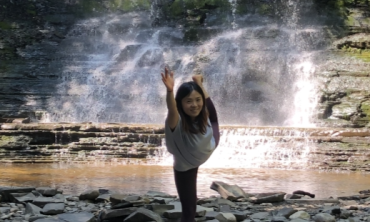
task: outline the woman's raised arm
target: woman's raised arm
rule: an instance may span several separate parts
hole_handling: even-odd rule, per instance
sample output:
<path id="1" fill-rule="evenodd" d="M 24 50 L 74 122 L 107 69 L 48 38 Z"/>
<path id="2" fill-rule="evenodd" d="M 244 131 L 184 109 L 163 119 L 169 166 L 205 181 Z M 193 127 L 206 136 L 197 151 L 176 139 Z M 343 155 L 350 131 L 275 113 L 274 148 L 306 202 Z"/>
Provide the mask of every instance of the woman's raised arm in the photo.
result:
<path id="1" fill-rule="evenodd" d="M 174 90 L 174 77 L 173 79 L 174 74 L 172 70 L 171 73 L 166 67 L 165 70 L 165 74 L 161 73 L 162 79 L 163 82 L 166 87 L 167 91 L 167 94 L 166 99 L 168 111 L 167 118 L 167 122 L 168 124 L 172 131 L 176 128 L 179 118 L 179 114 L 177 108 L 173 90 Z"/>
<path id="2" fill-rule="evenodd" d="M 205 88 L 204 89 L 203 82 L 203 76 L 201 75 L 193 75 L 192 78 L 195 83 L 199 86 L 200 86 L 205 96 L 205 99 L 209 98 L 209 95 Z"/>

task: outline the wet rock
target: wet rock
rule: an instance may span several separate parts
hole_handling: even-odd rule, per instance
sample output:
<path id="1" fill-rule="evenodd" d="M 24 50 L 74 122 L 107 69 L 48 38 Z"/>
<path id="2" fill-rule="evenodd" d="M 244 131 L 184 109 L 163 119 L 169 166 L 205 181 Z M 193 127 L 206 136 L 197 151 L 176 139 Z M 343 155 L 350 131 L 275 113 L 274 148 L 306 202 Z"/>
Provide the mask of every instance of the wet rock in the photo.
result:
<path id="1" fill-rule="evenodd" d="M 297 212 L 297 210 L 292 208 L 281 208 L 283 209 L 276 210 L 272 212 L 272 215 L 278 217 L 283 217 L 288 218 L 293 214 Z"/>
<path id="2" fill-rule="evenodd" d="M 127 200 L 126 202 L 124 198 L 128 195 L 122 194 L 112 194 L 110 197 L 110 201 L 111 201 L 113 205 L 115 205 L 119 203 L 127 203 Z"/>
<path id="3" fill-rule="evenodd" d="M 100 213 L 99 217 L 102 221 L 107 220 L 121 220 L 121 221 L 134 212 L 139 208 L 133 207 L 129 207 L 131 208 L 117 209 L 112 210 L 106 209 L 105 209 Z"/>
<path id="4" fill-rule="evenodd" d="M 118 203 L 113 205 L 112 208 L 112 209 L 116 209 L 127 208 L 135 206 L 132 204 L 134 203 L 126 202 L 124 203 Z"/>
<path id="5" fill-rule="evenodd" d="M 310 220 L 310 216 L 307 212 L 303 211 L 299 211 L 295 213 L 290 216 L 289 215 L 289 219 L 295 219 L 297 218 L 305 220 Z"/>
<path id="6" fill-rule="evenodd" d="M 315 222 L 335 222 L 335 217 L 329 214 L 325 213 L 318 213 L 320 214 L 316 214 L 313 218 Z"/>
<path id="7" fill-rule="evenodd" d="M 122 199 L 125 201 L 130 202 L 134 202 L 142 199 L 141 196 L 137 195 L 129 195 L 131 196 L 127 196 Z"/>
<path id="8" fill-rule="evenodd" d="M 32 193 L 26 193 L 28 194 L 22 193 L 11 193 L 10 195 L 12 200 L 15 202 L 20 202 L 18 203 L 25 202 L 31 202 L 37 197 Z"/>
<path id="9" fill-rule="evenodd" d="M 257 212 L 259 213 L 255 213 L 251 215 L 250 216 L 251 219 L 255 219 L 262 220 L 270 217 L 270 216 L 269 212 Z"/>
<path id="10" fill-rule="evenodd" d="M 338 206 L 331 206 L 329 207 L 324 207 L 324 210 L 323 208 L 322 213 L 325 213 L 333 215 L 340 215 L 341 213 L 341 208 Z"/>
<path id="11" fill-rule="evenodd" d="M 174 198 L 167 198 L 155 197 L 154 199 L 153 197 L 152 203 L 167 204 L 174 200 Z"/>
<path id="12" fill-rule="evenodd" d="M 87 190 L 80 194 L 79 199 L 82 200 L 89 200 L 93 201 L 96 200 L 97 197 L 99 197 L 99 191 L 97 190 Z"/>
<path id="13" fill-rule="evenodd" d="M 235 216 L 231 213 L 225 213 L 221 212 L 214 218 L 221 222 L 237 222 L 237 220 Z"/>
<path id="14" fill-rule="evenodd" d="M 124 222 L 129 222 L 146 221 L 151 221 L 162 222 L 163 220 L 160 216 L 152 211 L 143 208 L 139 208 L 138 210 L 133 213 L 129 215 L 125 220 L 124 218 Z"/>
<path id="15" fill-rule="evenodd" d="M 239 186 L 235 185 L 230 185 L 226 183 L 219 181 L 213 181 L 210 188 L 213 190 L 217 191 L 223 198 L 230 200 L 235 200 L 240 198 L 244 198 L 248 196 Z"/>
<path id="16" fill-rule="evenodd" d="M 233 210 L 229 213 L 232 213 L 235 217 L 237 220 L 237 221 L 241 221 L 247 218 L 249 213 L 248 211 L 239 211 Z"/>
<path id="17" fill-rule="evenodd" d="M 289 221 L 292 222 L 306 222 L 308 221 L 300 218 L 295 218 Z"/>
<path id="18" fill-rule="evenodd" d="M 256 203 L 270 203 L 283 202 L 286 194 L 287 193 L 281 192 L 277 193 L 262 193 L 255 196 L 251 198 L 251 202 Z"/>
<path id="19" fill-rule="evenodd" d="M 277 216 L 273 216 L 273 219 L 272 217 L 271 222 L 286 222 L 287 220 L 287 218 L 285 217 L 279 216 L 281 217 Z"/>
<path id="20" fill-rule="evenodd" d="M 41 194 L 46 197 L 50 197 L 54 196 L 58 193 L 57 189 L 48 187 L 38 187 L 37 189 L 36 187 L 36 191 L 40 193 Z"/>
<path id="21" fill-rule="evenodd" d="M 341 211 L 340 218 L 343 219 L 347 219 L 352 216 L 353 216 L 353 213 L 347 210 L 343 209 L 341 209 Z"/>
<path id="22" fill-rule="evenodd" d="M 25 213 L 31 215 L 31 216 L 34 215 L 39 215 L 42 209 L 39 207 L 31 203 L 26 203 L 26 208 Z"/>
<path id="23" fill-rule="evenodd" d="M 1 214 L 5 214 L 11 211 L 9 210 L 12 208 L 8 207 L 0 207 L 0 212 Z"/>
<path id="24" fill-rule="evenodd" d="M 49 203 L 45 205 L 42 210 L 41 213 L 47 215 L 55 215 L 60 214 L 64 212 L 65 204 L 63 203 Z"/>
<path id="25" fill-rule="evenodd" d="M 206 212 L 205 216 L 207 220 L 211 220 L 216 218 L 215 217 L 220 213 L 218 212 L 213 211 L 210 211 Z"/>
<path id="26" fill-rule="evenodd" d="M 100 194 L 96 199 L 97 202 L 109 202 L 110 200 L 110 195 L 112 194 Z"/>
<path id="27" fill-rule="evenodd" d="M 293 194 L 286 194 L 284 198 L 285 199 L 300 199 L 305 195 Z"/>
<path id="28" fill-rule="evenodd" d="M 79 201 L 79 197 L 73 196 L 69 196 L 65 198 L 67 199 L 65 200 L 72 201 Z"/>
<path id="29" fill-rule="evenodd" d="M 43 215 L 34 215 L 36 216 L 31 216 L 29 219 L 30 222 L 31 222 L 43 219 L 47 218 L 49 216 Z"/>
<path id="30" fill-rule="evenodd" d="M 308 192 L 300 190 L 296 190 L 298 191 L 294 191 L 293 194 L 302 195 L 306 196 L 306 195 L 312 198 L 315 198 L 315 194 L 312 194 Z M 292 197 L 291 199 L 293 199 Z"/>
<path id="31" fill-rule="evenodd" d="M 218 207 L 221 205 L 229 205 L 231 207 L 236 207 L 237 205 L 233 202 L 229 200 L 221 198 L 215 198 L 217 199 L 212 202 L 213 203 Z"/>
<path id="32" fill-rule="evenodd" d="M 43 219 L 38 219 L 33 222 L 65 222 L 65 221 L 55 218 L 41 218 Z"/>
<path id="33" fill-rule="evenodd" d="M 62 219 L 63 221 L 70 222 L 95 222 L 95 218 L 94 214 L 86 212 L 81 212 L 77 213 L 66 213 L 60 214 L 58 215 L 58 219 Z"/>
<path id="34" fill-rule="evenodd" d="M 230 205 L 225 204 L 221 204 L 217 207 L 219 208 L 219 212 L 230 212 L 231 210 L 231 209 Z"/>
<path id="35" fill-rule="evenodd" d="M 44 207 L 46 204 L 51 203 L 64 203 L 64 200 L 62 199 L 57 198 L 53 197 L 47 197 L 39 196 L 41 197 L 36 197 L 33 201 L 32 203 L 37 206 L 40 207 Z"/>
<path id="36" fill-rule="evenodd" d="M 5 201 L 10 201 L 11 197 L 10 194 L 13 193 L 28 193 L 33 192 L 31 191 L 36 189 L 32 187 L 27 187 L 23 188 L 19 187 L 0 187 L 0 194 L 2 197 L 2 201 L 7 202 Z"/>
<path id="37" fill-rule="evenodd" d="M 174 209 L 165 211 L 163 214 L 163 217 L 170 219 L 177 219 L 181 218 L 182 211 L 180 210 L 182 209 L 175 209 L 177 208 Z"/>
<path id="38" fill-rule="evenodd" d="M 146 194 L 146 196 L 154 197 L 167 198 L 176 198 L 176 196 L 175 195 L 171 195 L 164 192 L 154 191 L 148 191 Z"/>
<path id="39" fill-rule="evenodd" d="M 174 205 L 159 204 L 157 205 L 153 205 L 151 206 L 151 210 L 161 216 L 165 213 L 163 212 L 165 212 L 169 210 L 173 210 L 175 208 Z"/>

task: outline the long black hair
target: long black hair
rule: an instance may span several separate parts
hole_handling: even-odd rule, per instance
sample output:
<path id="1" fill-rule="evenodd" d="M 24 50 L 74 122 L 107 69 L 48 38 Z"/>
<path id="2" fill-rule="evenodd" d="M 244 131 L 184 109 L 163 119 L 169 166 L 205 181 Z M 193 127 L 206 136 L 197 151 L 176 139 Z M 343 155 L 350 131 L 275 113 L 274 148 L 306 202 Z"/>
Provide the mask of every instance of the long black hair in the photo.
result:
<path id="1" fill-rule="evenodd" d="M 175 98 L 177 107 L 177 109 L 181 117 L 182 121 L 183 130 L 188 133 L 193 133 L 195 134 L 200 133 L 205 134 L 206 132 L 206 128 L 208 124 L 208 111 L 206 107 L 205 95 L 204 95 L 203 91 L 199 85 L 192 81 L 188 82 L 186 82 L 181 85 L 177 91 Z M 194 123 L 191 118 L 191 117 L 184 112 L 182 105 L 182 100 L 192 92 L 193 92 L 193 90 L 197 91 L 201 96 L 203 101 L 203 106 L 198 116 L 196 117 Z M 193 126 L 196 125 L 197 127 Z"/>

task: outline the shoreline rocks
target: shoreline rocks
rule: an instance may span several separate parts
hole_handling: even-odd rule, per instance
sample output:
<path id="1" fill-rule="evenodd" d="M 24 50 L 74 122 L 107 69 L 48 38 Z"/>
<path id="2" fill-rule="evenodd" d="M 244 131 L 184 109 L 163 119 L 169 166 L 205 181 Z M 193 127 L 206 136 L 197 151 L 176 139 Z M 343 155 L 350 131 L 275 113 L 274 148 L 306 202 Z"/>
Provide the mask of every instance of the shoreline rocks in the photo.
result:
<path id="1" fill-rule="evenodd" d="M 23 222 L 27 221 L 44 222 L 113 222 L 117 221 L 132 222 L 178 222 L 181 215 L 181 204 L 176 196 L 157 191 L 149 191 L 143 195 L 119 193 L 112 193 L 107 189 L 87 190 L 79 195 L 63 194 L 63 191 L 48 187 L 35 188 L 7 187 L 0 187 L 0 222 L 18 221 Z M 300 199 L 289 199 L 294 194 L 287 194 L 277 201 L 276 196 L 285 192 L 270 193 L 270 192 L 256 194 L 246 193 L 236 185 L 231 186 L 218 180 L 217 184 L 230 193 L 238 189 L 245 193 L 244 197 L 232 198 L 232 201 L 219 196 L 212 196 L 198 199 L 196 222 L 258 222 L 262 221 L 281 222 L 306 222 L 310 221 L 321 222 L 357 222 L 370 220 L 370 193 L 366 191 L 360 191 L 361 195 L 322 199 L 311 198 L 307 195 L 298 194 Z M 20 199 L 25 196 L 29 197 Z"/>

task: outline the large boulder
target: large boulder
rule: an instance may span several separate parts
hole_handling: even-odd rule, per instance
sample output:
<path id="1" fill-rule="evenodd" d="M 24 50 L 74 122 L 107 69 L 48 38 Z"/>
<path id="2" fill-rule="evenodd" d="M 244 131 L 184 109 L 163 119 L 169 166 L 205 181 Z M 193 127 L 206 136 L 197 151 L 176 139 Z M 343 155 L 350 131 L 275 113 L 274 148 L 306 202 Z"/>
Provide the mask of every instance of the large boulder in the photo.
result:
<path id="1" fill-rule="evenodd" d="M 224 198 L 230 200 L 236 200 L 240 198 L 244 198 L 248 196 L 239 186 L 235 185 L 230 185 L 226 183 L 219 181 L 213 181 L 210 187 L 211 189 L 216 191 Z"/>

